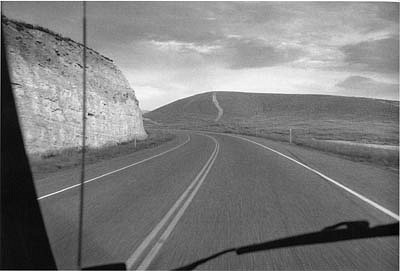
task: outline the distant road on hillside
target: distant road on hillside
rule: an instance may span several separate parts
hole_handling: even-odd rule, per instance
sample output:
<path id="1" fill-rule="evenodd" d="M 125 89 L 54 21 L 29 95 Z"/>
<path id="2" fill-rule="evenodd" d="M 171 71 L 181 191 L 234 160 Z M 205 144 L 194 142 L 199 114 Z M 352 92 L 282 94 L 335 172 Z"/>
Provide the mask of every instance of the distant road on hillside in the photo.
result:
<path id="1" fill-rule="evenodd" d="M 261 139 L 241 138 L 224 135 L 180 132 L 177 139 L 159 147 L 93 165 L 88 168 L 85 200 L 83 254 L 83 262 L 85 266 L 124 261 L 133 269 L 172 269 L 180 267 L 218 270 L 233 269 L 288 269 L 292 270 L 313 269 L 398 270 L 398 235 L 391 224 L 398 222 L 398 174 L 320 153 Z M 78 172 L 69 171 L 37 181 L 36 185 L 47 229 L 59 269 L 75 268 L 77 245 L 78 192 Z M 317 242 L 329 236 L 335 237 L 356 236 L 354 233 L 380 236 L 390 228 L 394 236 L 364 238 L 338 242 L 329 239 L 322 243 Z M 275 245 L 292 245 L 285 248 L 268 249 L 264 242 L 311 233 L 305 237 L 278 241 Z M 338 233 L 330 232 L 320 230 L 339 223 Z M 304 165 L 318 171 L 338 183 L 333 183 L 308 169 Z M 235 248 L 241 248 L 242 254 L 236 254 Z"/>

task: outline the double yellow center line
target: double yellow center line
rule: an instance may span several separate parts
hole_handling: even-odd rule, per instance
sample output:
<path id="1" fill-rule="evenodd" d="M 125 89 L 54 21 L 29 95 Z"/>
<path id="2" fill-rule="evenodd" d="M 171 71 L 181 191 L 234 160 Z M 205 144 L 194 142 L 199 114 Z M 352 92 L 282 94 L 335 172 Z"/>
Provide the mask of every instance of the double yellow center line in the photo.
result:
<path id="1" fill-rule="evenodd" d="M 181 218 L 207 176 L 213 165 L 218 155 L 220 147 L 218 142 L 214 137 L 207 135 L 203 135 L 212 139 L 215 144 L 214 150 L 208 160 L 192 182 L 167 213 L 129 258 L 126 263 L 128 269 L 144 270 L 147 269 Z"/>

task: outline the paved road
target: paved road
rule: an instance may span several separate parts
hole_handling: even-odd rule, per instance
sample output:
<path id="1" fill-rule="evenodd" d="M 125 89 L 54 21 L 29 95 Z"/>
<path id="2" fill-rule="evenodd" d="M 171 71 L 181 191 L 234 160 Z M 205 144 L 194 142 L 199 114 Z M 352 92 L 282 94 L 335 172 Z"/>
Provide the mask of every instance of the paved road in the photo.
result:
<path id="1" fill-rule="evenodd" d="M 370 270 L 398 270 L 398 236 L 370 238 L 306 245 L 304 239 L 296 246 L 267 250 L 265 245 L 249 247 L 244 254 L 237 254 L 233 249 L 287 237 L 320 231 L 329 226 L 348 221 L 366 221 L 372 227 L 398 222 L 398 174 L 374 167 L 352 162 L 318 152 L 260 139 L 251 139 L 262 145 L 268 146 L 328 176 L 356 193 L 356 195 L 325 179 L 301 165 L 278 154 L 246 140 L 224 135 L 187 133 L 179 133 L 176 140 L 160 147 L 93 165 L 88 168 L 87 179 L 94 179 L 85 185 L 85 198 L 83 260 L 85 266 L 125 261 L 131 269 L 172 269 L 181 267 L 203 269 L 347 269 Z M 37 189 L 43 214 L 58 267 L 64 269 L 75 269 L 77 249 L 78 187 L 70 187 L 77 183 L 78 172 L 70 170 L 36 182 Z M 364 232 L 366 225 L 359 223 L 354 226 L 355 232 Z M 121 168 L 125 168 L 100 178 L 94 178 Z M 306 240 L 318 240 L 317 236 L 311 235 Z M 374 202 L 378 207 L 363 199 Z"/>

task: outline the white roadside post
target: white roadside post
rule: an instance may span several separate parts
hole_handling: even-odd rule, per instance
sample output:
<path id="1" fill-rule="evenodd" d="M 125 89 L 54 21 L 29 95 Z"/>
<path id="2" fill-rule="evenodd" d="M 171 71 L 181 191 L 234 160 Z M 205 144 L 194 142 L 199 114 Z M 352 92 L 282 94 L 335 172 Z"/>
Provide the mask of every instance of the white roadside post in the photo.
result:
<path id="1" fill-rule="evenodd" d="M 136 140 L 137 142 L 137 132 L 135 132 L 134 143 L 134 148 L 136 149 L 137 144 Z"/>
<path id="2" fill-rule="evenodd" d="M 292 130 L 290 127 L 289 132 L 289 136 L 290 138 L 289 139 L 291 145 L 292 143 Z"/>

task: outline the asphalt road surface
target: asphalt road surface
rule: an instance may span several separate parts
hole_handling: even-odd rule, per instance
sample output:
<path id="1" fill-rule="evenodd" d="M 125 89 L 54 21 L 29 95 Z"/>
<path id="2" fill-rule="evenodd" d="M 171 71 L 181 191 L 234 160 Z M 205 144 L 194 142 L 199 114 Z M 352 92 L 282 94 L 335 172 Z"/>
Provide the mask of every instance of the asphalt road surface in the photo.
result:
<path id="1" fill-rule="evenodd" d="M 398 173 L 286 144 L 248 137 L 243 139 L 226 135 L 180 132 L 175 140 L 153 149 L 146 150 L 89 166 L 86 172 L 83 247 L 83 265 L 88 266 L 125 261 L 130 269 L 211 269 L 215 270 L 238 269 L 288 269 L 292 270 L 319 269 L 398 270 L 398 234 L 383 236 L 376 229 L 384 229 L 394 223 L 398 223 Z M 76 269 L 78 234 L 79 170 L 67 170 L 35 182 L 43 215 L 58 269 Z M 358 236 L 378 232 L 379 236 L 338 241 L 345 236 Z M 343 222 L 337 228 L 325 229 Z"/>

